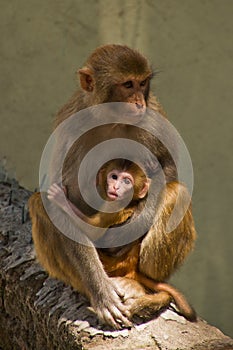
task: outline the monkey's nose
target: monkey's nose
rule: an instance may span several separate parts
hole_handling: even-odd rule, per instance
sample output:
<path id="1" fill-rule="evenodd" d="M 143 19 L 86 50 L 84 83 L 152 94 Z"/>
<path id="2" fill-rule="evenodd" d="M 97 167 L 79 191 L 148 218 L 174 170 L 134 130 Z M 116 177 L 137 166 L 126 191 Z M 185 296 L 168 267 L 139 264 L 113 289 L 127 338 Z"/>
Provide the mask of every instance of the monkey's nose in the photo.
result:
<path id="1" fill-rule="evenodd" d="M 120 183 L 118 182 L 116 182 L 113 187 L 115 191 L 119 190 L 120 186 Z"/>
<path id="2" fill-rule="evenodd" d="M 140 103 L 137 102 L 136 105 L 137 109 L 143 109 L 144 107 L 144 105 Z"/>

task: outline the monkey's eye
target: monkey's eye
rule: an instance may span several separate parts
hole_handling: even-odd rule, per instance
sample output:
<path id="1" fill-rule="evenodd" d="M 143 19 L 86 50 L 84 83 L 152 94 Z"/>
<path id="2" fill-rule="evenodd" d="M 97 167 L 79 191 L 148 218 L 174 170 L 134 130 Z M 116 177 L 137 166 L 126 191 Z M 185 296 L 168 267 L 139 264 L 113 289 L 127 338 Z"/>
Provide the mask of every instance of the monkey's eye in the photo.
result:
<path id="1" fill-rule="evenodd" d="M 125 88 L 129 89 L 127 88 L 132 88 L 133 86 L 133 82 L 132 81 L 128 81 L 122 84 Z"/>
<path id="2" fill-rule="evenodd" d="M 115 174 L 112 174 L 111 177 L 113 180 L 117 180 L 118 178 L 119 177 Z"/>
<path id="3" fill-rule="evenodd" d="M 131 184 L 131 180 L 128 178 L 124 178 L 123 180 L 126 185 L 130 185 Z"/>
<path id="4" fill-rule="evenodd" d="M 145 86 L 147 82 L 147 79 L 146 79 L 140 83 L 140 86 Z"/>

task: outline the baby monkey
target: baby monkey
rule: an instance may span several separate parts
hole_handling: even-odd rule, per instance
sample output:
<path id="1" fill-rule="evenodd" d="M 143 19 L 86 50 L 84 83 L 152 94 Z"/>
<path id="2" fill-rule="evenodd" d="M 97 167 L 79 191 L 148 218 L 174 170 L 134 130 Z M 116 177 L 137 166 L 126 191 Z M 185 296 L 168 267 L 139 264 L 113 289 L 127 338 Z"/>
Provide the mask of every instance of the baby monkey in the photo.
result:
<path id="1" fill-rule="evenodd" d="M 90 217 L 85 216 L 67 197 L 66 189 L 61 187 L 56 184 L 51 185 L 48 191 L 48 199 L 53 202 L 63 210 L 69 214 L 70 207 L 74 213 L 85 222 L 91 225 L 104 228 L 108 228 L 112 226 L 121 224 L 127 221 L 134 213 L 138 204 L 138 202 L 147 196 L 151 180 L 149 179 L 138 165 L 128 160 L 122 159 L 116 159 L 108 162 L 101 168 L 97 176 L 97 184 L 100 195 L 107 201 L 103 206 L 100 211 Z M 127 204 L 125 208 L 112 212 L 106 212 L 109 201 L 116 201 L 120 204 L 115 209 L 123 207 L 125 203 Z"/>
<path id="2" fill-rule="evenodd" d="M 99 171 L 97 177 L 97 186 L 100 194 L 106 201 L 100 211 L 90 217 L 85 216 L 67 197 L 66 189 L 54 184 L 48 189 L 48 199 L 54 203 L 70 215 L 70 207 L 76 215 L 87 223 L 91 225 L 104 228 L 98 236 L 90 237 L 94 240 L 101 237 L 107 230 L 111 226 L 122 224 L 128 220 L 134 214 L 143 209 L 150 186 L 151 181 L 137 164 L 125 159 L 115 159 L 106 163 Z M 195 312 L 188 303 L 183 295 L 176 289 L 167 283 L 154 281 L 140 272 L 138 268 L 140 241 L 139 238 L 132 246 L 130 254 L 128 251 L 129 258 L 119 257 L 106 257 L 101 253 L 101 249 L 98 250 L 101 261 L 106 271 L 110 277 L 115 277 L 119 285 L 123 287 L 127 295 L 127 290 L 135 290 L 137 297 L 132 296 L 124 302 L 131 304 L 130 310 L 131 316 L 136 315 L 145 316 L 169 305 L 173 300 L 181 313 L 189 320 L 194 321 L 196 318 Z M 107 205 L 113 201 L 119 202 L 119 210 L 112 213 L 105 211 Z M 147 290 L 158 293 L 152 294 L 148 294 Z M 126 200 L 128 204 L 124 208 L 123 205 Z"/>

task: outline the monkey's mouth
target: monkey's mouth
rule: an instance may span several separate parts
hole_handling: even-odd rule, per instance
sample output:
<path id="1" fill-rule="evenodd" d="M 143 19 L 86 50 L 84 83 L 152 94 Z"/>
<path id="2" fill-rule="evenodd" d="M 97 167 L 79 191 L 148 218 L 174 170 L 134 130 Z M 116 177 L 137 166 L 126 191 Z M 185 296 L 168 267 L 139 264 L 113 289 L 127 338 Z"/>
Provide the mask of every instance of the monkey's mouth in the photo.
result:
<path id="1" fill-rule="evenodd" d="M 109 198 L 114 200 L 118 198 L 118 194 L 115 192 L 108 192 L 108 196 Z"/>
<path id="2" fill-rule="evenodd" d="M 130 122 L 134 124 L 136 124 L 140 122 L 143 118 L 146 112 L 146 108 L 138 109 L 135 104 L 131 103 L 127 104 L 129 105 L 125 112 L 124 113 L 126 121 Z"/>

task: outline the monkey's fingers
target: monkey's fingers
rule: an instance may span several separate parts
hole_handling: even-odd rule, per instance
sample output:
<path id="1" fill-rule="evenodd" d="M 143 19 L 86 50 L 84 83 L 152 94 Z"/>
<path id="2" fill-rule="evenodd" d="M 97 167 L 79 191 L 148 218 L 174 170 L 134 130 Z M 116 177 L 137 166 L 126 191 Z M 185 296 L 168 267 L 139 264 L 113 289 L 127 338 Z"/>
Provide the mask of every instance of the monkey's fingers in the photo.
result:
<path id="1" fill-rule="evenodd" d="M 122 328 L 121 327 L 120 323 L 117 323 L 117 322 L 112 315 L 108 309 L 103 309 L 105 310 L 102 310 L 101 314 L 98 314 L 98 316 L 100 320 L 103 324 L 107 324 L 111 326 L 113 328 L 118 330 Z"/>
<path id="2" fill-rule="evenodd" d="M 113 285 L 114 290 L 116 294 L 116 299 L 115 299 L 117 303 L 119 309 L 122 313 L 124 315 L 128 318 L 132 317 L 130 311 L 126 308 L 125 304 L 123 304 L 125 300 L 126 294 L 125 296 L 125 292 L 123 288 L 124 287 L 119 286 L 119 278 L 117 277 L 110 278 Z M 119 297 L 123 303 L 119 303 L 118 300 Z"/>
<path id="3" fill-rule="evenodd" d="M 56 196 L 56 192 L 55 194 L 52 190 L 48 190 L 47 193 L 47 198 L 51 201 L 55 201 Z"/>
<path id="4" fill-rule="evenodd" d="M 49 196 L 53 196 L 54 193 L 52 189 L 48 189 L 47 192 L 48 197 Z"/>
<path id="5" fill-rule="evenodd" d="M 48 191 L 53 192 L 55 194 L 59 194 L 63 193 L 63 189 L 58 185 L 55 183 L 51 185 Z"/>
<path id="6" fill-rule="evenodd" d="M 57 194 L 58 193 L 59 193 L 58 189 L 53 185 L 51 185 L 47 191 L 48 194 L 52 196 Z"/>
<path id="7" fill-rule="evenodd" d="M 55 200 L 54 199 L 54 194 L 50 191 L 48 189 L 47 194 L 47 198 L 51 201 Z"/>
<path id="8" fill-rule="evenodd" d="M 128 327 L 126 328 L 132 327 L 132 323 L 126 318 L 118 307 L 114 305 L 110 305 L 108 309 L 107 307 L 97 310 L 96 311 L 100 320 L 104 323 L 109 325 L 115 329 L 120 329 L 123 327 Z"/>
<path id="9" fill-rule="evenodd" d="M 118 294 L 121 294 L 116 286 L 110 278 L 104 294 L 101 299 L 94 301 L 94 308 L 99 318 L 102 322 L 110 325 L 116 329 L 120 329 L 123 327 L 131 327 L 132 325 L 128 318 L 131 316 L 128 307 L 123 304 Z"/>
<path id="10" fill-rule="evenodd" d="M 124 290 L 118 286 L 116 282 L 112 281 L 114 289 L 116 293 L 121 300 L 124 300 L 125 294 Z"/>
<path id="11" fill-rule="evenodd" d="M 60 201 L 64 199 L 64 193 L 62 189 L 56 184 L 52 184 L 54 185 L 51 185 L 49 189 L 47 191 L 47 196 L 49 200 L 54 201 L 60 200 Z"/>
<path id="12" fill-rule="evenodd" d="M 118 305 L 117 307 L 114 305 L 112 305 L 111 309 L 111 313 L 114 317 L 115 322 L 117 322 L 117 325 L 120 325 L 120 328 L 125 327 L 132 327 L 132 324 L 128 318 L 123 315 L 126 314 L 128 310 L 124 307 L 123 309 L 121 305 Z"/>
<path id="13" fill-rule="evenodd" d="M 131 314 L 127 307 L 127 306 L 124 305 L 119 298 L 119 288 L 114 288 L 115 296 L 114 294 L 112 295 L 113 299 L 113 301 L 114 302 L 110 303 L 109 309 L 115 320 L 123 326 L 127 327 L 131 327 L 132 325 L 132 324 L 129 320 L 129 319 L 131 316 Z M 123 293 L 120 294 L 123 295 Z"/>
<path id="14" fill-rule="evenodd" d="M 52 184 L 49 188 L 47 192 L 50 191 L 50 192 L 54 192 L 58 193 L 62 192 L 61 186 L 60 188 L 55 182 L 54 184 Z"/>

